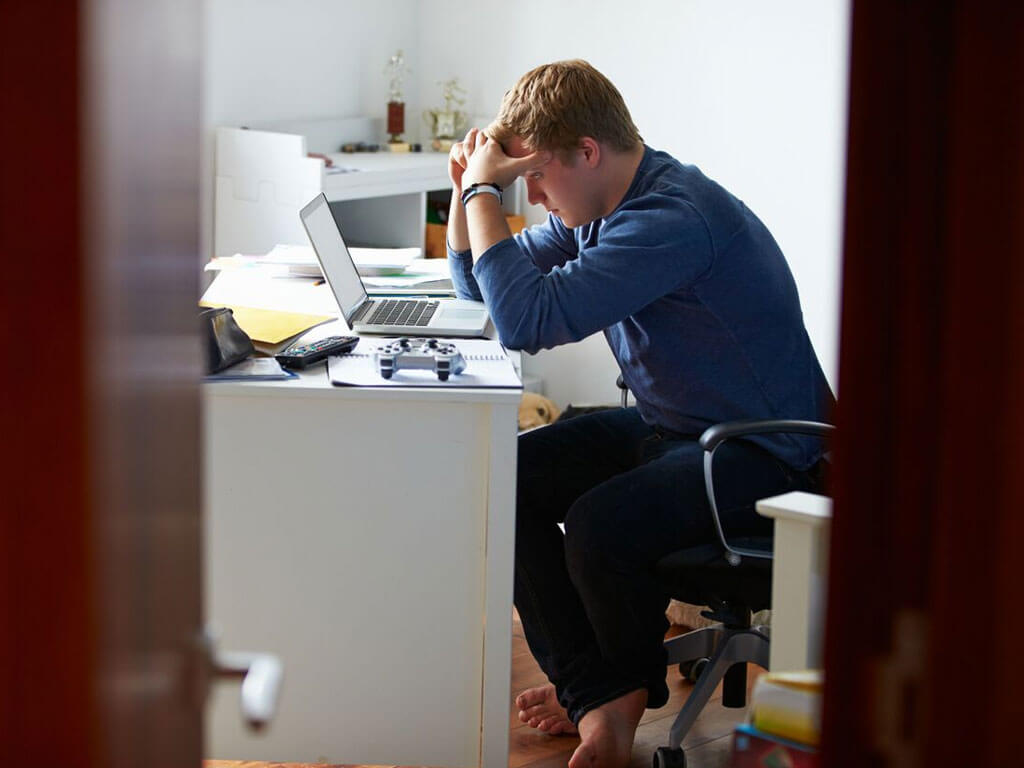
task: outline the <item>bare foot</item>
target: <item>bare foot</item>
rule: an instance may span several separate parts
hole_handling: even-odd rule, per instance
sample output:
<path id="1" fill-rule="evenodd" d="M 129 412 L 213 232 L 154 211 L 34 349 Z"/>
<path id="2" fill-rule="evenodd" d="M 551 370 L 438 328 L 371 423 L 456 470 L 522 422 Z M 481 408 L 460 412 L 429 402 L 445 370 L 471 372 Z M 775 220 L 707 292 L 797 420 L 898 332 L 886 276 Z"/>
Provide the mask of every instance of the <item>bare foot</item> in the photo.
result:
<path id="1" fill-rule="evenodd" d="M 629 763 L 635 732 L 647 702 L 647 689 L 638 689 L 587 712 L 579 721 L 581 743 L 569 760 L 568 768 L 623 768 Z"/>
<path id="2" fill-rule="evenodd" d="M 515 704 L 519 710 L 518 716 L 520 721 L 551 735 L 566 734 L 574 734 L 578 732 L 576 726 L 569 719 L 566 711 L 558 702 L 554 685 L 549 682 L 547 685 L 531 688 L 524 691 L 516 697 Z"/>

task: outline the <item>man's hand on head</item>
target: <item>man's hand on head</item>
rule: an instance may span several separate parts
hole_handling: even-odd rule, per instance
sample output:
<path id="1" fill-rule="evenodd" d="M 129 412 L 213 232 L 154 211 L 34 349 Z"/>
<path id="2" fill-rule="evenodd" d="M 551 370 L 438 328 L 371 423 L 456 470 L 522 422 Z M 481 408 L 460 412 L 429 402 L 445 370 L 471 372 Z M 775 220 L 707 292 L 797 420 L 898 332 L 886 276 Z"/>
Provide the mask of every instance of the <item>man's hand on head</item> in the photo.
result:
<path id="1" fill-rule="evenodd" d="M 512 184 L 516 178 L 534 166 L 542 164 L 550 159 L 551 152 L 537 151 L 520 158 L 509 157 L 498 142 L 490 139 L 484 132 L 477 129 L 471 129 L 464 140 L 452 146 L 451 161 L 462 165 L 463 171 L 460 178 L 460 188 L 464 190 L 474 183 L 495 183 L 504 189 Z"/>
<path id="2" fill-rule="evenodd" d="M 448 172 L 456 195 L 460 195 L 463 189 L 462 184 L 462 179 L 468 160 L 464 150 L 463 142 L 457 142 L 452 145 L 449 154 Z"/>

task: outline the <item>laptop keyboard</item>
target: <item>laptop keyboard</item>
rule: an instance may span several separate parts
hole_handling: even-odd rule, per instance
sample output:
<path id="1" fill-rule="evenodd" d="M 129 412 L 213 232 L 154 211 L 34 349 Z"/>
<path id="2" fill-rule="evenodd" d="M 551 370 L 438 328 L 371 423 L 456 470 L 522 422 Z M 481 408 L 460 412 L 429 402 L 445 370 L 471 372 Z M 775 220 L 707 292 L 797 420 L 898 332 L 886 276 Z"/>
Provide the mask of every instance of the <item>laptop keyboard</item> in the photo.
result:
<path id="1" fill-rule="evenodd" d="M 389 299 L 377 301 L 369 306 L 369 316 L 363 322 L 370 325 L 426 326 L 439 306 L 439 301 Z M 356 317 L 354 321 L 360 319 Z"/>

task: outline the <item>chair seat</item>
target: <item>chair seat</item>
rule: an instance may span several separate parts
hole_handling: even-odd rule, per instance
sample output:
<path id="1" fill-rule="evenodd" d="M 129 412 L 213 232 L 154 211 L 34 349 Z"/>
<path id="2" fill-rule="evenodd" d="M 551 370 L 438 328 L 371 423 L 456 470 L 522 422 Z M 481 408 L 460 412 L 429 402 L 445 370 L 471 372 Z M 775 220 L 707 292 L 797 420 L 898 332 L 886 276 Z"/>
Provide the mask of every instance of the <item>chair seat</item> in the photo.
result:
<path id="1" fill-rule="evenodd" d="M 715 542 L 674 552 L 659 560 L 654 566 L 660 582 L 665 585 L 671 597 L 690 604 L 717 607 L 721 605 L 743 605 L 755 612 L 771 606 L 771 577 L 772 561 L 768 559 L 744 557 L 739 565 L 733 567 L 725 560 L 721 546 Z M 749 537 L 730 540 L 730 544 L 747 549 L 771 551 L 772 539 L 764 537 Z"/>

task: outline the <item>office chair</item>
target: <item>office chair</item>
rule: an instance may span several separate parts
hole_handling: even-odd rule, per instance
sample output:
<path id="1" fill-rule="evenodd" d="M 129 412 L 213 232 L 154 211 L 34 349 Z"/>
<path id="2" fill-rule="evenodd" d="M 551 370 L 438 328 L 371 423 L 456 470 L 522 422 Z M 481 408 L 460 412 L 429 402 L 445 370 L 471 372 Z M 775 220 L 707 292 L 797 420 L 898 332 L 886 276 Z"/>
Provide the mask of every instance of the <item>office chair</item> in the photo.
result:
<path id="1" fill-rule="evenodd" d="M 834 431 L 834 425 L 803 420 L 762 420 L 721 423 L 708 428 L 698 440 L 704 451 L 704 480 L 709 505 L 718 541 L 670 553 L 657 562 L 655 569 L 669 596 L 690 604 L 709 606 L 701 614 L 719 623 L 666 640 L 665 644 L 669 665 L 679 664 L 679 672 L 696 684 L 670 729 L 669 745 L 657 748 L 653 756 L 653 768 L 685 768 L 686 758 L 681 743 L 719 683 L 723 683 L 723 707 L 741 708 L 746 705 L 747 663 L 752 662 L 768 669 L 770 628 L 751 623 L 753 613 L 771 607 L 772 536 L 726 538 L 718 511 L 712 472 L 715 451 L 727 440 L 764 433 L 790 433 L 829 437 Z M 628 391 L 620 375 L 616 383 L 621 391 L 622 407 L 628 403 Z"/>

